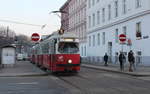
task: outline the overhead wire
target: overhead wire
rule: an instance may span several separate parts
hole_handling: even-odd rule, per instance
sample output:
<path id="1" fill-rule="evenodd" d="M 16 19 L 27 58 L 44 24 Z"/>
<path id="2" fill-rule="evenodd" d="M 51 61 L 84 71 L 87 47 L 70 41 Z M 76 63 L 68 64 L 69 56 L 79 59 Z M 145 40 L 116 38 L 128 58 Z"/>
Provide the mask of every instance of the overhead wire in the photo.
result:
<path id="1" fill-rule="evenodd" d="M 42 27 L 44 25 L 33 24 L 22 22 L 17 21 L 7 20 L 0 19 L 1 22 L 13 23 L 17 24 L 21 24 L 26 25 L 35 26 Z"/>

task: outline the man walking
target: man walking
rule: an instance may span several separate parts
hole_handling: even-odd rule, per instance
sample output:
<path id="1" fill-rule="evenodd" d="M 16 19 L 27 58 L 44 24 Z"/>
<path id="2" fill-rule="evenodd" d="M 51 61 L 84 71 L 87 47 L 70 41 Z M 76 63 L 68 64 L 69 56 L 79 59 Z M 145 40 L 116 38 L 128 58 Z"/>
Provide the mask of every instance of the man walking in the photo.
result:
<path id="1" fill-rule="evenodd" d="M 124 65 L 125 57 L 123 53 L 124 52 L 120 52 L 119 58 L 120 66 L 120 70 L 123 71 L 124 71 Z"/>
<path id="2" fill-rule="evenodd" d="M 129 72 L 133 72 L 133 69 L 132 69 L 134 65 L 135 61 L 134 53 L 133 53 L 131 49 L 130 52 L 128 54 L 128 60 L 130 65 L 129 68 Z"/>
<path id="3" fill-rule="evenodd" d="M 105 53 L 104 58 L 104 62 L 105 62 L 104 66 L 108 66 L 107 61 L 108 63 L 108 57 L 107 53 Z"/>

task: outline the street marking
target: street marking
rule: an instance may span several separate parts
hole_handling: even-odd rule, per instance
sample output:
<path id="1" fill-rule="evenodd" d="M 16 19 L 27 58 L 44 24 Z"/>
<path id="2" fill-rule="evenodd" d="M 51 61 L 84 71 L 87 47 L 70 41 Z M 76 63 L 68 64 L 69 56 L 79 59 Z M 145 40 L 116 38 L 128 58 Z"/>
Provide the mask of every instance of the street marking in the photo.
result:
<path id="1" fill-rule="evenodd" d="M 36 82 L 29 82 L 27 83 L 17 83 L 15 84 L 22 85 L 31 85 L 35 84 L 35 85 L 40 83 Z"/>
<path id="2" fill-rule="evenodd" d="M 60 80 L 56 77 L 53 76 L 49 77 L 53 80 Z"/>

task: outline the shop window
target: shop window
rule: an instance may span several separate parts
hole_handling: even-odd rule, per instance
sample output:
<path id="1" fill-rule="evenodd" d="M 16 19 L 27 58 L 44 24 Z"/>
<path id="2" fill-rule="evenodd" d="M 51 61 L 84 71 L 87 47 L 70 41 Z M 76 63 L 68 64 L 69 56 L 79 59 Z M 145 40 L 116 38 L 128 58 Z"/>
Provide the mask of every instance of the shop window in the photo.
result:
<path id="1" fill-rule="evenodd" d="M 136 23 L 136 39 L 138 40 L 142 39 L 141 26 L 141 22 L 137 22 L 139 23 Z"/>

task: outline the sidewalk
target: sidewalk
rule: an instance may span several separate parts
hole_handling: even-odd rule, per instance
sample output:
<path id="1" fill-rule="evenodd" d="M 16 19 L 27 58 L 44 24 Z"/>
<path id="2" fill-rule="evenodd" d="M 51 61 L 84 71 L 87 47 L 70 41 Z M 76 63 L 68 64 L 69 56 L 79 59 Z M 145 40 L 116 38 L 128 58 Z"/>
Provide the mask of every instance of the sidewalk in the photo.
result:
<path id="1" fill-rule="evenodd" d="M 0 71 L 0 77 L 16 77 L 31 76 L 38 76 L 47 75 L 47 74 L 38 68 L 34 65 L 32 64 L 28 61 L 17 61 L 17 62 L 14 66 L 10 65 L 4 66 L 4 68 L 1 68 Z"/>
<path id="2" fill-rule="evenodd" d="M 108 66 L 104 66 L 104 64 L 102 63 L 82 63 L 81 66 L 91 68 L 102 70 L 112 72 L 120 73 L 134 76 L 150 76 L 150 66 L 146 66 L 140 65 L 137 66 L 135 71 L 131 72 L 129 72 L 129 65 L 127 62 L 124 66 L 124 71 L 122 72 L 121 73 L 119 64 L 108 64 Z"/>

